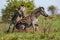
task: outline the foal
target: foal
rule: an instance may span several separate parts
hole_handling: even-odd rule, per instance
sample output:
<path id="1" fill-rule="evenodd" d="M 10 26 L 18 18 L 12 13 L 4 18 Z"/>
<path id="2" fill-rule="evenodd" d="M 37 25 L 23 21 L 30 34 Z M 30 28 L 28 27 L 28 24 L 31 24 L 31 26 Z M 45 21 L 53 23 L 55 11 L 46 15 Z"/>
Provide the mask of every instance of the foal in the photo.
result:
<path id="1" fill-rule="evenodd" d="M 38 18 L 41 14 L 42 15 L 46 17 L 48 17 L 48 16 L 45 11 L 44 8 L 45 7 L 40 7 L 36 9 L 29 14 L 29 15 L 22 19 L 18 22 L 17 21 L 16 27 L 19 31 L 19 27 L 23 27 L 24 30 L 26 30 L 26 27 L 31 26 L 32 26 L 33 30 L 34 33 L 35 31 L 35 25 L 38 20 Z"/>

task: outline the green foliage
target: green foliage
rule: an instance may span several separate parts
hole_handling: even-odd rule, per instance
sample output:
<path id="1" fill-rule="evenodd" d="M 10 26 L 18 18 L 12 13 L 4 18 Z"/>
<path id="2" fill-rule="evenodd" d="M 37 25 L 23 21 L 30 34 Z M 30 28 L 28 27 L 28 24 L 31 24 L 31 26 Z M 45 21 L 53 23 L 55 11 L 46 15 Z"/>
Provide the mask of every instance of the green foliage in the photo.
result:
<path id="1" fill-rule="evenodd" d="M 35 7 L 33 1 L 20 0 L 7 0 L 7 5 L 5 9 L 2 9 L 2 17 L 3 21 L 7 22 L 8 21 L 9 21 L 14 14 L 14 13 L 17 7 L 18 9 L 22 3 L 23 4 L 26 6 L 26 13 L 27 13 L 31 12 L 34 8 Z"/>
<path id="2" fill-rule="evenodd" d="M 56 17 L 58 16 L 53 16 L 54 18 L 53 19 L 49 19 L 45 20 L 43 16 L 40 16 L 39 19 L 39 23 L 38 21 L 39 25 L 39 31 L 34 33 L 32 33 L 26 32 L 28 33 L 22 32 L 15 32 L 6 34 L 5 32 L 8 28 L 9 24 L 8 26 L 8 22 L 7 24 L 5 23 L 6 24 L 2 23 L 0 25 L 0 40 L 60 40 L 60 16 Z M 44 28 L 46 28 L 45 34 L 44 34 L 43 30 L 44 32 Z M 12 28 L 11 27 L 11 29 L 12 29 Z"/>

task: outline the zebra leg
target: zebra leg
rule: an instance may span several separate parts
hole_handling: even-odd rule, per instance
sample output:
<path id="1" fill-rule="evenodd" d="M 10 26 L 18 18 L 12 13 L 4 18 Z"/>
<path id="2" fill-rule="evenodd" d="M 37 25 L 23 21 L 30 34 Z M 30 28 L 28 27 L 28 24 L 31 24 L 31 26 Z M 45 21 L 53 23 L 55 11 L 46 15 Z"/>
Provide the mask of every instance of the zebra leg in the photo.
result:
<path id="1" fill-rule="evenodd" d="M 35 31 L 39 31 L 38 25 L 39 26 L 38 24 L 35 24 L 36 28 L 35 26 Z"/>
<path id="2" fill-rule="evenodd" d="M 9 27 L 12 26 L 12 22 L 11 22 L 7 31 L 8 33 L 11 28 Z"/>
<path id="3" fill-rule="evenodd" d="M 28 32 L 26 30 L 26 26 L 24 29 L 25 32 Z"/>
<path id="4" fill-rule="evenodd" d="M 14 32 L 15 26 L 15 24 L 12 30 L 12 32 Z"/>
<path id="5" fill-rule="evenodd" d="M 32 23 L 33 33 L 35 32 L 35 25 L 33 21 Z"/>
<path id="6" fill-rule="evenodd" d="M 14 26 L 12 30 L 13 33 L 16 26 L 17 22 L 17 21 L 15 20 L 14 22 Z"/>
<path id="7" fill-rule="evenodd" d="M 8 33 L 10 29 L 10 25 L 9 28 L 7 31 Z"/>

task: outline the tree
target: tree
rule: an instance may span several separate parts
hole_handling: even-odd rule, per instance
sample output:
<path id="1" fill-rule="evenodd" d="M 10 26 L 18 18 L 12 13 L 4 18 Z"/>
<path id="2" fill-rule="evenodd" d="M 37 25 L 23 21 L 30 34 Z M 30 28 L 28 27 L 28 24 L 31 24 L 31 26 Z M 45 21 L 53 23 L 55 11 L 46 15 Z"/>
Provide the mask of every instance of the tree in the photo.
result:
<path id="1" fill-rule="evenodd" d="M 7 0 L 7 5 L 5 9 L 2 9 L 2 20 L 6 22 L 8 22 L 14 14 L 14 13 L 17 7 L 18 9 L 22 3 L 23 4 L 26 6 L 27 13 L 31 12 L 31 10 L 33 10 L 35 6 L 34 5 L 33 1 L 31 0 L 32 1 L 24 0 Z"/>
<path id="2" fill-rule="evenodd" d="M 52 5 L 48 7 L 48 11 L 51 11 L 52 15 L 55 14 L 56 8 L 54 5 Z"/>

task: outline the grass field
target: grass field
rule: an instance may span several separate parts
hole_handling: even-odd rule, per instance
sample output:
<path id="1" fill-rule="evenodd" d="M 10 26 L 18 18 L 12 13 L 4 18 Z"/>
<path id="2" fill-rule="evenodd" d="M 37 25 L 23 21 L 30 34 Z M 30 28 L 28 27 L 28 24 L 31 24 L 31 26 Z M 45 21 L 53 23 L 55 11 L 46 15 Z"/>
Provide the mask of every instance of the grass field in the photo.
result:
<path id="1" fill-rule="evenodd" d="M 56 17 L 58 16 L 54 16 L 54 18 L 53 19 L 49 19 L 45 20 L 46 19 L 42 16 L 39 17 L 39 23 L 38 21 L 39 27 L 39 31 L 34 33 L 28 32 L 27 33 L 23 32 L 15 32 L 11 33 L 11 32 L 7 34 L 7 33 L 4 32 L 8 29 L 9 24 L 7 23 L 0 23 L 0 36 L 0 40 L 60 40 L 60 16 Z M 0 22 L 2 21 L 0 17 Z M 45 32 L 44 33 L 44 31 L 45 31 Z"/>

